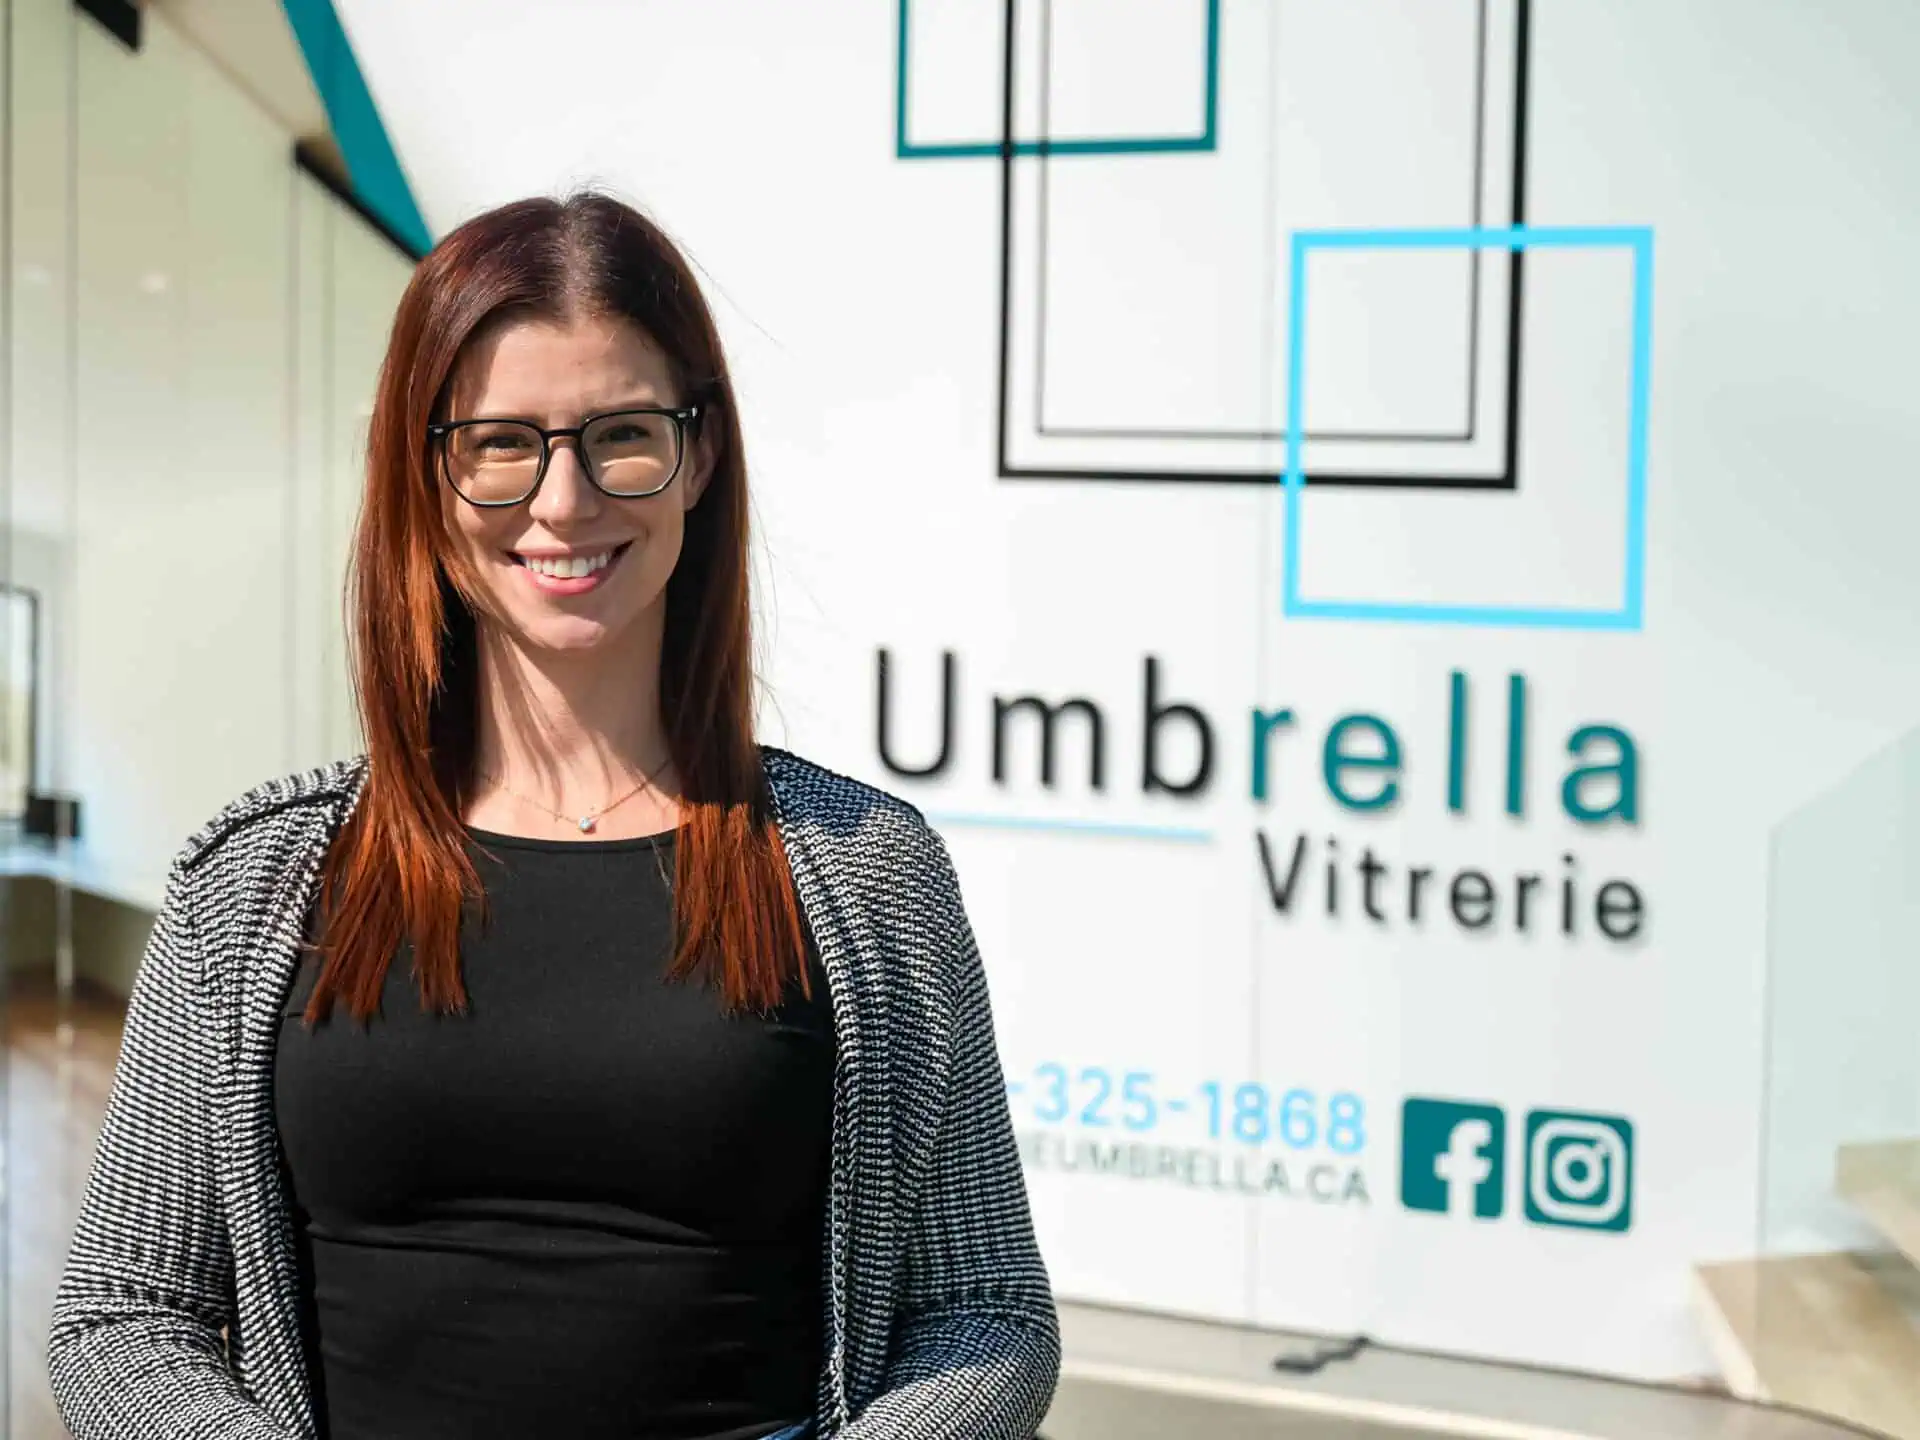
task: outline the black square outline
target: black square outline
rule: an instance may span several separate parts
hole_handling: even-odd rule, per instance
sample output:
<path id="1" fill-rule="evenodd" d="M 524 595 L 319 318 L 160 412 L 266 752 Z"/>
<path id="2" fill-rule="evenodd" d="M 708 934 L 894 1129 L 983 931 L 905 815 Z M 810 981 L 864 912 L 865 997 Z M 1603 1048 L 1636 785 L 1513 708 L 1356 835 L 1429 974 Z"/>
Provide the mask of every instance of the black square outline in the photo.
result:
<path id="1" fill-rule="evenodd" d="M 1046 331 L 1049 285 L 1050 156 L 1042 149 L 1037 167 L 1039 195 L 1034 397 L 1035 435 L 1072 439 L 1156 439 L 1284 442 L 1285 430 L 1242 430 L 1200 427 L 1049 426 L 1046 421 L 1047 337 Z M 1480 286 L 1484 248 L 1469 249 L 1468 364 L 1465 399 L 1466 427 L 1448 432 L 1424 431 L 1308 431 L 1302 439 L 1407 444 L 1471 443 L 1477 434 L 1478 360 L 1481 329 Z M 1470 181 L 1470 225 L 1482 228 L 1485 154 L 1487 0 L 1474 0 L 1476 33 L 1472 112 L 1474 135 Z M 1049 60 L 1052 0 L 1042 0 L 1040 134 L 1047 134 L 1051 72 Z"/>
<path id="2" fill-rule="evenodd" d="M 1127 470 L 1113 469 L 1014 467 L 1007 460 L 1012 331 L 1011 296 L 1015 70 L 1018 0 L 1004 0 L 1002 126 L 999 151 L 1001 175 L 999 344 L 996 431 L 996 473 L 1000 479 L 1275 485 L 1278 473 L 1267 471 Z M 1440 476 L 1403 473 L 1307 473 L 1304 483 L 1339 488 L 1388 488 L 1449 491 L 1515 490 L 1519 432 L 1524 256 L 1517 248 L 1512 254 L 1508 303 L 1507 407 L 1502 470 L 1494 476 Z M 1510 225 L 1524 226 L 1527 158 L 1527 120 L 1531 59 L 1531 0 L 1516 0 L 1516 53 L 1511 211 Z"/>

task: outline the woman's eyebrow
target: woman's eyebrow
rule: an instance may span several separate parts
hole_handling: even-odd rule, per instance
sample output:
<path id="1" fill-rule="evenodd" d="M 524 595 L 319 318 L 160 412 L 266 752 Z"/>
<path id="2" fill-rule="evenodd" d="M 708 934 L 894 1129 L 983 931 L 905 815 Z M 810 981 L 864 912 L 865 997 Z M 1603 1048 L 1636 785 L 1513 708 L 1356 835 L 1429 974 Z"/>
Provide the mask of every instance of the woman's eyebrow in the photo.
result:
<path id="1" fill-rule="evenodd" d="M 650 392 L 647 396 L 600 403 L 582 408 L 578 413 L 582 419 L 631 410 L 674 408 L 671 403 Z M 474 407 L 469 414 L 454 413 L 450 418 L 456 420 L 482 419 L 519 422 L 539 427 L 547 427 L 544 417 L 530 409 L 518 410 L 508 407 Z"/>

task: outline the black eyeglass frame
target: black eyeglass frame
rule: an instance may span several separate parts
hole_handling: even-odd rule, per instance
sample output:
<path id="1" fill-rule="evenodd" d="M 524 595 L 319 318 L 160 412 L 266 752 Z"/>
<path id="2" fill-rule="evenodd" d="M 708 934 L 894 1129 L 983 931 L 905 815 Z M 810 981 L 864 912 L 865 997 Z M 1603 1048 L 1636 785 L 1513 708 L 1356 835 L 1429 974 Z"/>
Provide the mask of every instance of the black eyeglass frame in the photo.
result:
<path id="1" fill-rule="evenodd" d="M 434 444 L 440 475 L 462 500 L 478 508 L 506 508 L 524 503 L 535 497 L 549 469 L 554 438 L 572 438 L 579 450 L 582 471 L 597 490 L 612 499 L 649 498 L 667 491 L 684 466 L 690 437 L 704 408 L 699 402 L 679 407 L 626 407 L 586 416 L 577 427 L 544 428 L 522 419 L 479 417 L 428 424 L 426 434 Z M 536 473 L 527 490 L 517 498 L 502 500 L 478 500 L 466 494 L 452 479 L 447 459 L 447 439 L 459 429 L 482 425 L 514 425 L 540 435 L 541 453 Z M 610 490 L 600 482 L 584 449 L 584 431 L 598 422 L 625 415 L 663 416 L 674 423 L 676 435 L 675 467 L 658 487 L 640 493 Z"/>

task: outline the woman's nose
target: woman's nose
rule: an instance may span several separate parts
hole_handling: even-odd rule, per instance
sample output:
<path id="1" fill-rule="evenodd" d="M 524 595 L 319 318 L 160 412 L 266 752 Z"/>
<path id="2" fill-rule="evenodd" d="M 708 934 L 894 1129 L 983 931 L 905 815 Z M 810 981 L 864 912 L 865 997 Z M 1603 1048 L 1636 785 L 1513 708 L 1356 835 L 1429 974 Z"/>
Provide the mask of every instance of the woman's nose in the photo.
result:
<path id="1" fill-rule="evenodd" d="M 601 497 L 586 472 L 577 441 L 568 436 L 552 442 L 546 473 L 531 505 L 532 513 L 543 521 L 589 515 L 596 511 Z"/>

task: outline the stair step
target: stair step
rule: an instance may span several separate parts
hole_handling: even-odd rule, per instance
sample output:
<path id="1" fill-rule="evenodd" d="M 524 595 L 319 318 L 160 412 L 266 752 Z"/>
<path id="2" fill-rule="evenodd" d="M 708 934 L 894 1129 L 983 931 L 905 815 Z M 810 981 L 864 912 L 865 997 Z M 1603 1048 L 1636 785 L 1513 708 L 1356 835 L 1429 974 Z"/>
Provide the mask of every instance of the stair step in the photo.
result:
<path id="1" fill-rule="evenodd" d="M 1904 1440 L 1920 1440 L 1920 1333 L 1876 1278 L 1867 1259 L 1846 1252 L 1739 1261 L 1698 1267 L 1694 1275 L 1703 1317 L 1729 1387 L 1744 1398 L 1787 1404 L 1846 1420 Z"/>
<path id="2" fill-rule="evenodd" d="M 1920 1265 L 1920 1139 L 1847 1145 L 1839 1148 L 1836 1169 L 1836 1189 L 1915 1265 Z"/>

